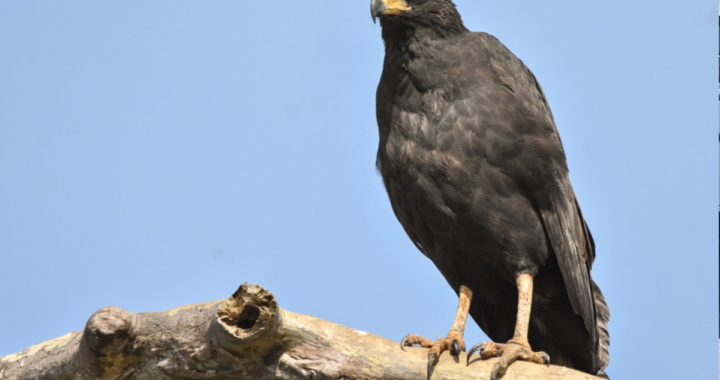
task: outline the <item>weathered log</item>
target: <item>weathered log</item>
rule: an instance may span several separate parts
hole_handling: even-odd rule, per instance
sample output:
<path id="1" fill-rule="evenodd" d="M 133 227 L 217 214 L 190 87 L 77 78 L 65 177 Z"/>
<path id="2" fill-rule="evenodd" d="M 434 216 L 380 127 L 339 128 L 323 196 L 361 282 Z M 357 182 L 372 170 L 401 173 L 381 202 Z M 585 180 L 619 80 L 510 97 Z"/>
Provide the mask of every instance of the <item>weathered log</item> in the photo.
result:
<path id="1" fill-rule="evenodd" d="M 0 380 L 53 379 L 268 379 L 298 380 L 313 379 L 421 380 L 426 378 L 426 349 L 409 347 L 403 352 L 398 343 L 373 335 L 312 317 L 286 311 L 279 308 L 273 295 L 258 285 L 243 284 L 230 298 L 220 301 L 189 305 L 165 312 L 132 313 L 116 307 L 107 307 L 99 310 L 91 316 L 82 332 L 74 332 L 53 340 L 38 344 L 18 353 L 0 358 Z M 432 374 L 432 379 L 488 379 L 496 359 L 471 361 L 467 367 L 463 353 L 458 364 L 446 352 Z M 593 376 L 563 367 L 518 362 L 512 365 L 503 379 L 599 379 Z"/>

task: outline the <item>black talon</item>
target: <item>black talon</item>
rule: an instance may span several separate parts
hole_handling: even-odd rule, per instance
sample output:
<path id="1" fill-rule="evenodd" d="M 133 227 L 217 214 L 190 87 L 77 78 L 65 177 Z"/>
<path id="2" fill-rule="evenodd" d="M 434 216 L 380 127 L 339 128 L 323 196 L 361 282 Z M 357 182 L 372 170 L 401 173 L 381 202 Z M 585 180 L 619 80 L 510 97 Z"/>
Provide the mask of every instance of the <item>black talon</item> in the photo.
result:
<path id="1" fill-rule="evenodd" d="M 450 352 L 454 359 L 457 364 L 459 361 L 459 356 L 460 352 L 459 343 L 457 339 L 453 339 L 451 346 Z"/>
<path id="2" fill-rule="evenodd" d="M 458 356 L 460 352 L 459 345 L 459 343 L 457 339 L 453 339 L 451 346 L 451 354 L 455 356 Z"/>
<path id="3" fill-rule="evenodd" d="M 492 372 L 491 375 L 491 380 L 497 380 L 501 378 L 504 374 L 505 372 L 500 363 L 497 363 L 494 367 Z"/>
<path id="4" fill-rule="evenodd" d="M 543 353 L 542 357 L 545 362 L 545 364 L 549 367 L 551 363 L 550 358 L 550 357 L 547 353 Z"/>
<path id="5" fill-rule="evenodd" d="M 433 370 L 437 360 L 437 355 L 433 352 L 429 352 L 428 355 L 427 376 L 427 380 L 430 380 L 431 376 L 432 376 Z"/>
<path id="6" fill-rule="evenodd" d="M 476 350 L 480 355 L 482 352 L 482 350 L 483 342 L 472 347 L 471 348 L 468 352 L 467 356 L 467 360 L 466 365 L 470 365 L 469 364 L 471 357 Z"/>

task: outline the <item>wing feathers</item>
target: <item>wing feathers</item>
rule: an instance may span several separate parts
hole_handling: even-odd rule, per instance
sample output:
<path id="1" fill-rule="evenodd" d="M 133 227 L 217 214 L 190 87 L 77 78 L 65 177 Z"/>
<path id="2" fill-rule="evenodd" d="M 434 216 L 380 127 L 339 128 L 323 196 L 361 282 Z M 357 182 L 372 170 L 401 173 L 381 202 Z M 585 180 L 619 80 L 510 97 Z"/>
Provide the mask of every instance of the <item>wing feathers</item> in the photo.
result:
<path id="1" fill-rule="evenodd" d="M 595 314 L 589 271 L 587 244 L 580 244 L 589 240 L 585 233 L 584 223 L 579 214 L 579 210 L 576 206 L 575 197 L 567 179 L 561 186 L 564 191 L 562 198 L 547 205 L 541 205 L 540 210 L 547 233 L 559 264 L 574 312 L 583 318 L 586 328 L 592 337 L 596 337 Z"/>

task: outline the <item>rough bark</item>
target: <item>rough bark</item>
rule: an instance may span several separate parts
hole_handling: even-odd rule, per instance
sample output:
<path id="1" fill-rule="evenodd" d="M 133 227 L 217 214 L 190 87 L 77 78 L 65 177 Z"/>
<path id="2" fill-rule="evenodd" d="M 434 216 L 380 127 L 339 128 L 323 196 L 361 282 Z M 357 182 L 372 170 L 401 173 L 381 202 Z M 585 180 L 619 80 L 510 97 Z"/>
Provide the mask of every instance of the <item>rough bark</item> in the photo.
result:
<path id="1" fill-rule="evenodd" d="M 308 379 L 418 380 L 426 378 L 427 350 L 409 347 L 404 353 L 397 342 L 312 317 L 286 311 L 279 308 L 273 295 L 258 285 L 243 284 L 230 298 L 220 301 L 189 305 L 165 312 L 132 313 L 116 307 L 102 308 L 91 316 L 82 332 L 73 332 L 59 338 L 35 345 L 19 353 L 0 358 L 0 380 L 13 379 L 263 379 L 303 380 Z M 464 353 L 457 364 L 448 353 L 444 353 L 432 375 L 432 379 L 488 379 L 496 359 L 484 361 L 475 359 L 466 367 Z M 599 379 L 587 374 L 562 367 L 519 362 L 512 365 L 503 380 L 531 379 Z"/>

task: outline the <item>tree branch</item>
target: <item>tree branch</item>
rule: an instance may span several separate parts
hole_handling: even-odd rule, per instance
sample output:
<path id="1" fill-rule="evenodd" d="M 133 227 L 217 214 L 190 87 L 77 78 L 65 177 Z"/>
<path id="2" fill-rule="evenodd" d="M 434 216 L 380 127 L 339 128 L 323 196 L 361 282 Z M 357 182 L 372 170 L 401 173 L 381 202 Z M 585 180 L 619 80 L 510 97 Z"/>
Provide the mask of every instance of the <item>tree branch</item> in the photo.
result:
<path id="1" fill-rule="evenodd" d="M 231 297 L 225 300 L 185 306 L 165 312 L 131 313 L 116 307 L 102 308 L 91 316 L 82 332 L 73 332 L 59 338 L 35 345 L 19 353 L 0 358 L 0 380 L 49 379 L 245 379 L 322 380 L 351 379 L 374 380 L 418 380 L 426 378 L 427 353 L 425 349 L 409 347 L 404 353 L 397 342 L 312 317 L 294 313 L 280 309 L 273 295 L 260 286 L 244 284 Z M 474 360 L 466 367 L 464 353 L 456 364 L 450 355 L 443 354 L 432 375 L 432 379 L 488 379 L 496 359 Z M 545 366 L 518 361 L 510 367 L 503 380 L 536 379 L 599 379 L 590 375 L 559 366 Z"/>

